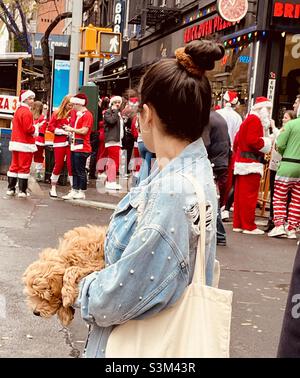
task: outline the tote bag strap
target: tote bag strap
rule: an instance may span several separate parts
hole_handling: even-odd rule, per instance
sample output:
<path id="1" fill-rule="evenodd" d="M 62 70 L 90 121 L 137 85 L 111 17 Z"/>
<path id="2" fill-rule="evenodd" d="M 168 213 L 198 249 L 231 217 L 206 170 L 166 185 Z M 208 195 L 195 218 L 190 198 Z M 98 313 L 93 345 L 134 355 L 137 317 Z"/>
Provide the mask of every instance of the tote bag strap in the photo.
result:
<path id="1" fill-rule="evenodd" d="M 195 259 L 195 265 L 193 278 L 192 283 L 197 283 L 202 285 L 206 285 L 206 276 L 205 269 L 206 265 L 205 260 L 205 243 L 206 237 L 205 239 L 206 229 L 206 206 L 205 195 L 203 189 L 192 175 L 186 174 L 180 174 L 189 180 L 192 184 L 196 193 L 198 202 L 199 210 L 199 218 L 200 218 L 198 226 L 200 231 L 200 235 L 198 239 L 197 247 L 197 251 Z"/>

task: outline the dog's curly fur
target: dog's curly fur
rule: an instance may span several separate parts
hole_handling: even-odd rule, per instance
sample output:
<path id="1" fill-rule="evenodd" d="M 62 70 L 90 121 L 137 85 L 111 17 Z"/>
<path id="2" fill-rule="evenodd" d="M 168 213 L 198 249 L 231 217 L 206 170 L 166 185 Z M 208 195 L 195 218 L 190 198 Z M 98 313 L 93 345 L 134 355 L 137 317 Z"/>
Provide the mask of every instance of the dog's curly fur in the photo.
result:
<path id="1" fill-rule="evenodd" d="M 23 281 L 25 284 L 24 292 L 27 296 L 27 301 L 34 314 L 43 317 L 49 317 L 56 314 L 63 325 L 66 326 L 74 319 L 74 310 L 72 306 L 78 295 L 78 282 L 84 277 L 92 272 L 101 270 L 104 266 L 104 245 L 106 228 L 96 226 L 88 225 L 85 227 L 78 227 L 66 232 L 60 241 L 57 249 L 49 248 L 42 251 L 39 256 L 39 260 L 32 263 L 26 270 L 23 276 Z"/>

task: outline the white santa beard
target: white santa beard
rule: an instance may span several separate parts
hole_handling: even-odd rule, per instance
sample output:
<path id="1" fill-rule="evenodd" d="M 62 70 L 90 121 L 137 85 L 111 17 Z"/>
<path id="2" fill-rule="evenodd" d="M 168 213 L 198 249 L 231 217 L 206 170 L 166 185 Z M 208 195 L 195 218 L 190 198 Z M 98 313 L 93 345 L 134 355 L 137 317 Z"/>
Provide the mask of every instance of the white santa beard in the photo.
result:
<path id="1" fill-rule="evenodd" d="M 263 108 L 256 111 L 258 115 L 265 130 L 267 130 L 270 126 L 271 119 L 270 114 L 270 113 L 267 108 Z"/>

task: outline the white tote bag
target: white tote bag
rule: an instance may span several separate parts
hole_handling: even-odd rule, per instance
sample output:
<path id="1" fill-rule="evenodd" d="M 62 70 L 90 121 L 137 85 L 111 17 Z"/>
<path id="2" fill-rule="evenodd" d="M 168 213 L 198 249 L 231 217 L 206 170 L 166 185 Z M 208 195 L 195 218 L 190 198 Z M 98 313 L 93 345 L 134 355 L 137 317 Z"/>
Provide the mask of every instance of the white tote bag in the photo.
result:
<path id="1" fill-rule="evenodd" d="M 230 333 L 232 302 L 232 292 L 205 285 L 205 222 L 206 218 L 204 193 L 202 188 L 192 176 L 184 175 L 193 185 L 197 194 L 200 211 L 200 235 L 198 243 L 194 274 L 191 284 L 187 287 L 182 296 L 174 305 L 149 318 L 140 320 L 130 320 L 123 324 L 115 327 L 109 337 L 106 350 L 106 357 L 111 358 L 176 358 L 229 357 Z"/>

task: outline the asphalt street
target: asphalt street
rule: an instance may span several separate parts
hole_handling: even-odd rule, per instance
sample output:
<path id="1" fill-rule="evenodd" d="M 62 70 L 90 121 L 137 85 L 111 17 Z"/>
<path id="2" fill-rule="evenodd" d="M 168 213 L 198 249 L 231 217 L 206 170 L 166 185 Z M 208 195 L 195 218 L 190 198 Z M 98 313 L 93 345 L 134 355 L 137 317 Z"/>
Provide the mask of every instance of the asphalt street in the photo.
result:
<path id="1" fill-rule="evenodd" d="M 60 200 L 53 200 L 48 197 L 46 187 L 42 187 L 44 195 L 40 197 L 33 197 L 26 200 L 8 198 L 5 196 L 6 182 L 0 180 L 0 207 L 1 211 L 0 224 L 0 357 L 80 357 L 87 333 L 87 328 L 77 311 L 76 317 L 69 329 L 63 329 L 55 317 L 46 320 L 33 316 L 27 307 L 23 292 L 22 275 L 28 265 L 37 258 L 40 251 L 46 247 L 55 247 L 59 238 L 66 231 L 76 226 L 88 224 L 107 224 L 112 210 L 83 207 Z M 234 291 L 231 344 L 231 357 L 275 357 L 296 247 L 296 240 L 271 239 L 266 236 L 253 236 L 231 233 L 231 224 L 227 224 L 228 238 L 228 247 L 218 247 L 218 258 L 221 263 L 221 276 L 220 287 Z M 117 202 L 118 198 L 102 194 L 101 201 Z M 97 199 L 94 192 L 93 200 Z"/>

